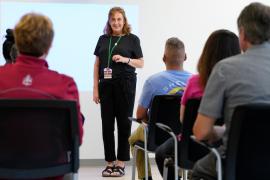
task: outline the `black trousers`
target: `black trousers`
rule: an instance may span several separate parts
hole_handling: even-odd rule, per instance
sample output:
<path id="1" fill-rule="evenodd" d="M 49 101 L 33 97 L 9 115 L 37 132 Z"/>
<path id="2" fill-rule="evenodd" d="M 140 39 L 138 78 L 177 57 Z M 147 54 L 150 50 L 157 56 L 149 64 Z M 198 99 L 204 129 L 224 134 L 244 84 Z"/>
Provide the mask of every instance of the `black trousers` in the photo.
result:
<path id="1" fill-rule="evenodd" d="M 157 148 L 155 154 L 155 159 L 160 173 L 163 177 L 163 170 L 164 160 L 168 157 L 173 157 L 174 151 L 174 142 L 173 138 L 170 138 Z M 195 162 L 209 153 L 209 150 L 197 143 L 190 139 L 189 160 Z M 169 180 L 173 180 L 174 178 L 174 167 L 170 166 L 168 168 L 168 175 L 167 179 Z M 180 159 L 180 154 L 181 142 L 182 141 L 178 142 L 178 162 Z"/>
<path id="2" fill-rule="evenodd" d="M 131 123 L 128 119 L 128 117 L 131 117 L 133 113 L 136 85 L 136 76 L 134 77 L 105 80 L 100 80 L 99 85 L 99 91 L 101 110 L 102 126 L 103 140 L 104 144 L 105 160 L 109 162 L 117 160 L 126 161 L 130 160 L 130 147 L 128 141 L 131 131 Z M 115 151 L 115 138 L 114 134 L 115 120 L 117 124 L 118 134 L 118 138 L 117 157 Z"/>

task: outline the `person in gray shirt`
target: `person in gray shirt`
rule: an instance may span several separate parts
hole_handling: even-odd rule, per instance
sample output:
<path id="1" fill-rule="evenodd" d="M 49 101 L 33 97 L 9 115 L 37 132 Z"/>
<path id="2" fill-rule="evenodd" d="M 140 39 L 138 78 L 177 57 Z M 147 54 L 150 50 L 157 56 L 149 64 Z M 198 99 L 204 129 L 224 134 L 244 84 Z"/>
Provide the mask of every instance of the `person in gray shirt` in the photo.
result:
<path id="1" fill-rule="evenodd" d="M 200 105 L 199 111 L 193 130 L 196 139 L 207 141 L 211 143 L 216 141 L 222 138 L 223 144 L 219 149 L 221 155 L 224 159 L 224 153 L 226 149 L 228 134 L 230 127 L 230 123 L 233 112 L 236 107 L 243 104 L 252 103 L 270 103 L 270 93 L 269 89 L 270 85 L 270 78 L 269 80 L 270 68 L 270 6 L 259 3 L 251 3 L 243 9 L 238 18 L 237 23 L 238 25 L 240 46 L 243 53 L 226 59 L 219 62 L 214 68 L 208 81 L 202 101 Z M 216 168 L 216 160 L 214 155 L 211 153 L 195 163 L 192 176 L 192 180 L 212 180 L 217 179 Z M 225 125 L 221 127 L 214 126 L 215 121 L 220 118 L 224 118 Z"/>

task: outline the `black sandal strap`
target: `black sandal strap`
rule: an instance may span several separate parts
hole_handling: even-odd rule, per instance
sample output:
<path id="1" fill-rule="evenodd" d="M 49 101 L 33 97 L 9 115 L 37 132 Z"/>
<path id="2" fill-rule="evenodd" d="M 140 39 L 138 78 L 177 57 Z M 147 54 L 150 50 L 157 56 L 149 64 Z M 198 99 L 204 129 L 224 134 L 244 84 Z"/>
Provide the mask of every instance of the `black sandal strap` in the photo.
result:
<path id="1" fill-rule="evenodd" d="M 125 175 L 125 167 L 115 166 L 113 170 L 114 173 L 119 173 L 116 175 L 112 175 L 116 177 L 120 177 L 124 175 Z"/>
<path id="2" fill-rule="evenodd" d="M 114 171 L 114 167 L 112 166 L 106 166 L 106 167 L 102 172 L 102 176 L 104 177 L 108 177 L 112 175 L 110 174 Z"/>

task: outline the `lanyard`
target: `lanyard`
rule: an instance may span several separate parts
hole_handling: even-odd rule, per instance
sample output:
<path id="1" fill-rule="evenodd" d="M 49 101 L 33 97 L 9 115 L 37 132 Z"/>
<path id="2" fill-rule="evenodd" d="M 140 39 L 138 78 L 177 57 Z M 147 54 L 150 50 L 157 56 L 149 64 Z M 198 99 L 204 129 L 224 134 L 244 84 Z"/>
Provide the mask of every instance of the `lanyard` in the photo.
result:
<path id="1" fill-rule="evenodd" d="M 110 63 L 110 58 L 111 60 L 112 53 L 114 49 L 118 44 L 118 43 L 120 40 L 122 36 L 120 36 L 112 48 L 111 45 L 111 41 L 112 37 L 110 37 L 109 45 L 108 52 L 108 63 L 107 67 L 109 67 Z"/>

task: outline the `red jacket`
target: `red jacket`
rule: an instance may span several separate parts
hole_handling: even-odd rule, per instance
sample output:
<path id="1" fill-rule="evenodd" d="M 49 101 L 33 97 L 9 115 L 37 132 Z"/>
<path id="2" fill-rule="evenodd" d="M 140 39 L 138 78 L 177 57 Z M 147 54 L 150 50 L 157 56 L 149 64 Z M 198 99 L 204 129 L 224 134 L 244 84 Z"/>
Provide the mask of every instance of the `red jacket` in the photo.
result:
<path id="1" fill-rule="evenodd" d="M 58 99 L 73 100 L 77 101 L 78 116 L 79 122 L 80 143 L 82 143 L 83 130 L 82 125 L 83 120 L 80 112 L 80 108 L 78 92 L 76 84 L 74 80 L 70 77 L 48 69 L 48 65 L 45 60 L 30 56 L 20 55 L 16 60 L 16 64 L 8 64 L 0 67 L 0 98 L 21 98 L 54 99 Z"/>

